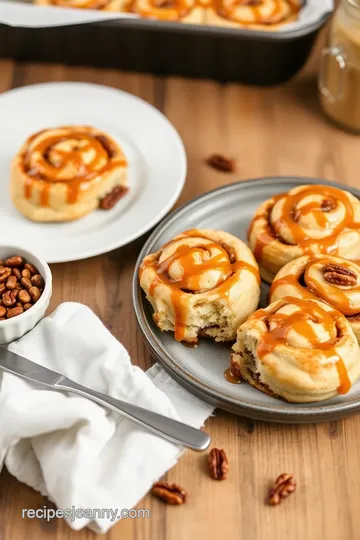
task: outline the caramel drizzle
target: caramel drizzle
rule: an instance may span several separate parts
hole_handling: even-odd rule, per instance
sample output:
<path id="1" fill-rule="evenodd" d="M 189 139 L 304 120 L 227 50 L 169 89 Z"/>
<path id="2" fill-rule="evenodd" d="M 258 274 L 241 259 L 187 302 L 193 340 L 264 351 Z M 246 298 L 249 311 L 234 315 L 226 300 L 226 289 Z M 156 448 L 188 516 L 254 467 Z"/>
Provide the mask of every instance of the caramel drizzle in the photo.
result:
<path id="1" fill-rule="evenodd" d="M 340 383 L 337 390 L 339 394 L 345 394 L 351 389 L 351 383 L 343 360 L 336 351 L 334 347 L 337 340 L 337 328 L 340 315 L 336 311 L 328 312 L 314 303 L 310 303 L 305 299 L 285 297 L 280 304 L 275 307 L 276 311 L 270 312 L 263 309 L 257 311 L 249 318 L 263 320 L 267 326 L 268 330 L 258 341 L 257 354 L 260 359 L 273 352 L 277 346 L 282 345 L 288 346 L 288 334 L 291 329 L 308 340 L 313 347 L 321 351 L 330 364 L 334 364 L 337 370 Z M 310 322 L 323 325 L 325 331 L 332 337 L 326 342 L 321 342 Z M 291 314 L 279 313 L 279 309 L 291 303 L 301 309 Z M 273 330 L 269 330 L 270 322 L 275 323 Z"/>
<path id="2" fill-rule="evenodd" d="M 204 272 L 215 270 L 219 271 L 221 276 L 217 284 L 211 291 L 220 297 L 226 298 L 233 285 L 239 278 L 238 273 L 244 270 L 250 271 L 260 284 L 260 278 L 258 269 L 244 261 L 237 261 L 231 262 L 226 249 L 217 242 L 211 242 L 200 246 L 180 245 L 171 256 L 161 263 L 151 258 L 144 260 L 140 268 L 140 277 L 146 268 L 151 267 L 155 270 L 156 276 L 149 288 L 149 296 L 153 295 L 157 285 L 164 284 L 170 287 L 172 304 L 174 311 L 174 332 L 176 341 L 183 341 L 185 337 L 185 330 L 188 317 L 187 294 L 195 294 L 208 291 L 202 291 L 200 287 L 201 279 Z M 208 260 L 196 264 L 192 256 L 197 252 L 201 252 L 215 248 L 221 252 Z M 176 282 L 169 276 L 168 271 L 174 261 L 180 262 L 183 272 L 181 278 Z M 192 237 L 204 238 L 195 230 L 189 230 L 183 234 L 181 238 Z M 186 288 L 190 280 L 192 285 L 191 290 Z M 163 246 L 163 249 L 171 244 L 173 240 Z M 178 237 L 176 241 L 182 239 Z"/>
<path id="3" fill-rule="evenodd" d="M 274 25 L 282 23 L 291 18 L 299 12 L 302 6 L 293 0 L 272 0 L 273 8 L 271 12 L 264 14 L 262 8 L 267 4 L 266 0 L 235 0 L 228 6 L 226 6 L 223 0 L 213 0 L 214 9 L 220 17 L 245 25 L 251 25 L 255 24 L 264 25 Z M 244 19 L 236 13 L 236 10 L 243 7 L 252 10 L 255 19 L 251 21 Z M 290 15 L 288 12 L 281 17 L 282 7 L 286 1 L 290 9 Z"/>
<path id="4" fill-rule="evenodd" d="M 313 185 L 293 195 L 285 193 L 273 197 L 269 202 L 264 213 L 255 215 L 249 227 L 248 236 L 250 237 L 251 233 L 256 222 L 264 220 L 264 227 L 258 236 L 253 250 L 256 259 L 261 261 L 263 252 L 266 246 L 275 241 L 278 241 L 285 245 L 289 245 L 275 232 L 280 229 L 281 225 L 286 225 L 290 231 L 294 242 L 292 245 L 296 245 L 302 248 L 303 253 L 309 255 L 314 255 L 314 248 L 318 249 L 320 253 L 324 253 L 336 255 L 338 251 L 338 236 L 346 229 L 360 229 L 360 224 L 354 221 L 354 212 L 353 207 L 345 192 L 331 186 Z M 298 204 L 304 197 L 312 195 L 320 195 L 324 198 L 330 198 L 335 202 L 339 201 L 344 205 L 345 211 L 344 217 L 336 226 L 331 229 L 327 229 L 328 222 L 318 202 L 311 202 L 297 209 Z M 316 239 L 306 236 L 305 232 L 299 223 L 299 216 L 303 216 L 312 213 L 319 226 L 324 228 L 324 231 L 329 233 L 322 239 Z M 284 203 L 281 217 L 273 223 L 269 222 L 272 210 L 277 201 L 284 198 Z"/>
<path id="5" fill-rule="evenodd" d="M 335 308 L 346 316 L 352 316 L 360 313 L 360 306 L 354 306 L 351 298 L 346 294 L 346 290 L 340 289 L 334 284 L 328 283 L 324 284 L 311 275 L 311 270 L 314 265 L 318 265 L 324 267 L 335 262 L 330 258 L 317 258 L 309 261 L 303 271 L 301 268 L 297 274 L 290 274 L 274 280 L 270 289 L 270 297 L 274 294 L 277 289 L 282 286 L 291 286 L 298 292 L 300 296 L 304 298 L 320 300 L 324 301 Z M 348 291 L 351 287 L 351 292 L 360 292 L 360 285 L 356 286 L 347 287 Z M 351 268 L 350 264 L 343 259 L 340 266 Z M 302 276 L 304 280 L 305 286 L 300 283 Z"/>
<path id="6" fill-rule="evenodd" d="M 74 2 L 72 6 L 67 0 L 52 0 L 52 4 L 62 7 L 74 7 L 78 9 L 94 9 L 99 10 L 103 9 L 109 4 L 109 0 L 84 0 L 79 4 L 78 4 Z"/>
<path id="7" fill-rule="evenodd" d="M 173 21 L 180 21 L 186 17 L 194 10 L 198 8 L 211 8 L 216 12 L 218 16 L 231 21 L 250 26 L 255 24 L 266 25 L 275 25 L 286 22 L 286 20 L 291 18 L 299 12 L 302 6 L 295 0 L 272 0 L 273 8 L 271 12 L 264 14 L 262 9 L 267 2 L 266 0 L 235 0 L 230 6 L 225 6 L 223 0 L 195 0 L 192 2 L 189 0 L 148 0 L 146 8 L 137 0 L 129 0 L 122 11 L 139 14 L 141 17 L 160 20 Z M 79 6 L 74 3 L 73 7 L 81 9 L 91 9 L 104 10 L 112 2 L 109 0 L 89 0 L 82 2 Z M 254 16 L 254 20 L 250 21 L 242 18 L 236 15 L 236 10 L 243 7 L 251 10 Z M 53 4 L 58 6 L 69 7 L 69 3 L 63 0 L 52 0 Z M 291 12 L 281 16 L 281 6 L 285 3 L 289 6 Z"/>
<path id="8" fill-rule="evenodd" d="M 40 196 L 40 205 L 44 207 L 49 206 L 50 183 L 60 182 L 68 187 L 67 202 L 71 204 L 76 203 L 82 182 L 89 181 L 121 164 L 126 165 L 126 159 L 117 159 L 114 163 L 111 159 L 119 154 L 108 138 L 103 135 L 91 135 L 84 131 L 70 132 L 68 136 L 62 135 L 55 135 L 45 138 L 38 143 L 32 146 L 33 141 L 46 130 L 42 130 L 29 138 L 27 148 L 22 157 L 22 170 L 25 175 L 24 190 L 25 199 L 30 199 L 32 195 L 33 179 L 42 181 Z M 68 151 L 57 148 L 56 153 L 60 162 L 59 166 L 53 165 L 48 158 L 50 152 L 55 150 L 56 145 L 68 139 L 82 141 L 86 140 L 86 144 L 79 148 Z M 70 179 L 61 178 L 62 168 L 72 164 L 79 173 Z M 82 152 L 94 151 L 94 157 L 87 165 L 82 158 Z M 35 151 L 42 157 L 32 165 L 32 156 Z M 105 166 L 100 166 L 101 159 L 106 162 Z"/>

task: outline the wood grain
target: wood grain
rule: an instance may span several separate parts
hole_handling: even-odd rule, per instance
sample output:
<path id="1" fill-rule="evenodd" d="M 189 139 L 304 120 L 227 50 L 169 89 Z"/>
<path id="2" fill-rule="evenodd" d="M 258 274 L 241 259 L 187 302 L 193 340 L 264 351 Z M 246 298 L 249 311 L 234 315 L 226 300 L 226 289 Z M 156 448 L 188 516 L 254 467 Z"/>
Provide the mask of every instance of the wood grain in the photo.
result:
<path id="1" fill-rule="evenodd" d="M 206 424 L 216 446 L 226 448 L 230 462 L 229 480 L 223 482 L 212 481 L 206 474 L 206 457 L 187 452 L 167 478 L 186 487 L 190 493 L 190 503 L 178 508 L 171 508 L 147 495 L 138 506 L 151 509 L 151 520 L 125 520 L 114 527 L 106 538 L 133 540 L 186 540 L 190 538 L 221 538 L 295 540 L 356 540 L 360 524 L 358 502 L 360 498 L 360 417 L 319 425 L 292 426 L 263 424 L 218 411 Z M 0 90 L 43 81 L 75 80 L 101 83 L 128 91 L 143 98 L 163 111 L 179 131 L 186 145 L 189 167 L 187 182 L 179 202 L 184 202 L 211 189 L 239 179 L 279 174 L 317 176 L 360 187 L 359 171 L 360 167 L 359 139 L 337 129 L 326 122 L 319 108 L 316 87 L 317 53 L 305 70 L 291 82 L 278 88 L 263 89 L 178 79 L 161 79 L 150 76 L 52 65 L 14 65 L 8 61 L 1 61 Z M 130 351 L 133 361 L 145 369 L 152 363 L 137 329 L 131 302 L 130 288 L 135 260 L 145 237 L 129 245 L 109 254 L 83 261 L 52 266 L 54 277 L 54 293 L 51 308 L 66 300 L 80 301 L 89 305 L 113 333 Z M 21 520 L 21 508 L 39 508 L 51 504 L 32 490 L 20 484 L 3 470 L 0 485 L 0 540 L 34 538 L 38 539 L 86 540 L 96 536 L 89 531 L 73 532 L 61 521 Z M 278 508 L 266 507 L 264 500 L 270 483 L 280 472 L 293 472 L 298 482 L 297 492 Z M 210 169 L 203 161 L 214 151 L 236 158 L 237 170 L 231 174 L 223 174 Z"/>

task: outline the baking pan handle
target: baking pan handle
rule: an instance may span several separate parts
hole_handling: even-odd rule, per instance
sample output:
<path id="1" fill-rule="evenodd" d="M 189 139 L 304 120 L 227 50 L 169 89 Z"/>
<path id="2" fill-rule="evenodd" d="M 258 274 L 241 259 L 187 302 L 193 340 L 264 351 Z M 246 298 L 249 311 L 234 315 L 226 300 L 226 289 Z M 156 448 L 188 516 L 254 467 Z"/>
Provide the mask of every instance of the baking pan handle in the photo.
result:
<path id="1" fill-rule="evenodd" d="M 346 55 L 343 49 L 339 47 L 329 47 L 322 50 L 319 78 L 319 83 L 318 83 L 320 92 L 332 103 L 334 103 L 343 97 L 344 81 L 344 74 L 346 67 Z M 327 71 L 328 71 L 329 62 L 328 61 L 329 57 L 333 57 L 337 65 L 339 71 L 339 75 L 336 87 L 334 91 L 330 90 L 327 83 L 328 75 Z"/>

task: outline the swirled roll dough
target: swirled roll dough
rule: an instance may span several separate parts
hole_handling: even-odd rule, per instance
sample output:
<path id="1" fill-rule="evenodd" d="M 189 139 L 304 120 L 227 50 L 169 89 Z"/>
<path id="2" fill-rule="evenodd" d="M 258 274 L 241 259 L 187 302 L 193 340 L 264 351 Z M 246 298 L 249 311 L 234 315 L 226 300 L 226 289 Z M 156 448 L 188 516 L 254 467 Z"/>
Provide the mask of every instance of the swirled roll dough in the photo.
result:
<path id="1" fill-rule="evenodd" d="M 276 274 L 284 265 L 293 260 L 304 255 L 330 254 L 348 259 L 360 259 L 360 201 L 350 193 L 327 185 L 305 185 L 294 188 L 287 193 L 277 195 L 266 201 L 259 207 L 253 219 L 249 229 L 249 245 L 259 265 L 261 275 L 264 280 L 271 283 Z"/>
<path id="2" fill-rule="evenodd" d="M 256 30 L 275 30 L 281 26 L 296 20 L 302 5 L 300 0 L 214 0 L 207 3 L 208 7 L 206 11 L 206 23 L 210 25 L 241 27 Z"/>
<path id="3" fill-rule="evenodd" d="M 230 234 L 222 231 L 200 229 L 188 231 L 177 236 L 156 252 L 145 257 L 140 269 L 140 284 L 144 291 L 154 310 L 153 320 L 161 330 L 174 332 L 176 341 L 196 342 L 199 335 L 207 336 L 219 341 L 235 340 L 237 327 L 257 308 L 260 294 L 258 267 L 250 250 L 242 241 Z"/>
<path id="4" fill-rule="evenodd" d="M 110 11 L 117 12 L 121 12 L 126 10 L 127 0 L 35 0 L 35 3 L 39 5 L 50 5 L 54 6 L 67 8 L 88 9 Z"/>
<path id="5" fill-rule="evenodd" d="M 81 217 L 97 208 L 103 198 L 117 188 L 125 193 L 127 189 L 127 161 L 119 145 L 104 132 L 88 126 L 66 126 L 52 129 L 46 129 L 28 138 L 13 160 L 11 171 L 10 193 L 14 206 L 26 217 L 34 221 L 70 221 Z"/>
<path id="6" fill-rule="evenodd" d="M 360 265 L 356 262 L 333 256 L 303 256 L 285 265 L 275 277 L 271 287 L 269 301 L 273 302 L 287 296 L 302 298 L 316 299 L 326 302 L 342 313 L 347 318 L 360 344 Z"/>
<path id="7" fill-rule="evenodd" d="M 347 393 L 360 375 L 360 360 L 358 343 L 349 323 L 341 313 L 325 303 L 315 300 L 286 297 L 256 312 L 239 328 L 231 359 L 231 371 L 241 377 L 258 389 L 270 395 L 282 398 L 290 402 L 303 403 L 326 400 L 340 393 Z"/>

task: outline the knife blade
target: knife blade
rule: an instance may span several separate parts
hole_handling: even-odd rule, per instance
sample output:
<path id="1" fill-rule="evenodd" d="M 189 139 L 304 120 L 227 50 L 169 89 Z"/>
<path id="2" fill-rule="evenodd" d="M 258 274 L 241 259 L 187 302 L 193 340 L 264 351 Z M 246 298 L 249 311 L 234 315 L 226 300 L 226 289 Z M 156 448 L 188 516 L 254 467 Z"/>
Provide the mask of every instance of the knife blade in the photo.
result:
<path id="1" fill-rule="evenodd" d="M 197 451 L 204 451 L 209 445 L 211 440 L 208 434 L 191 426 L 154 412 L 98 392 L 75 382 L 61 374 L 40 365 L 26 358 L 4 348 L 0 348 L 0 369 L 21 377 L 27 380 L 42 384 L 55 390 L 71 392 L 83 396 L 115 412 L 119 413 L 151 431 L 157 435 L 174 443 L 182 445 Z"/>

